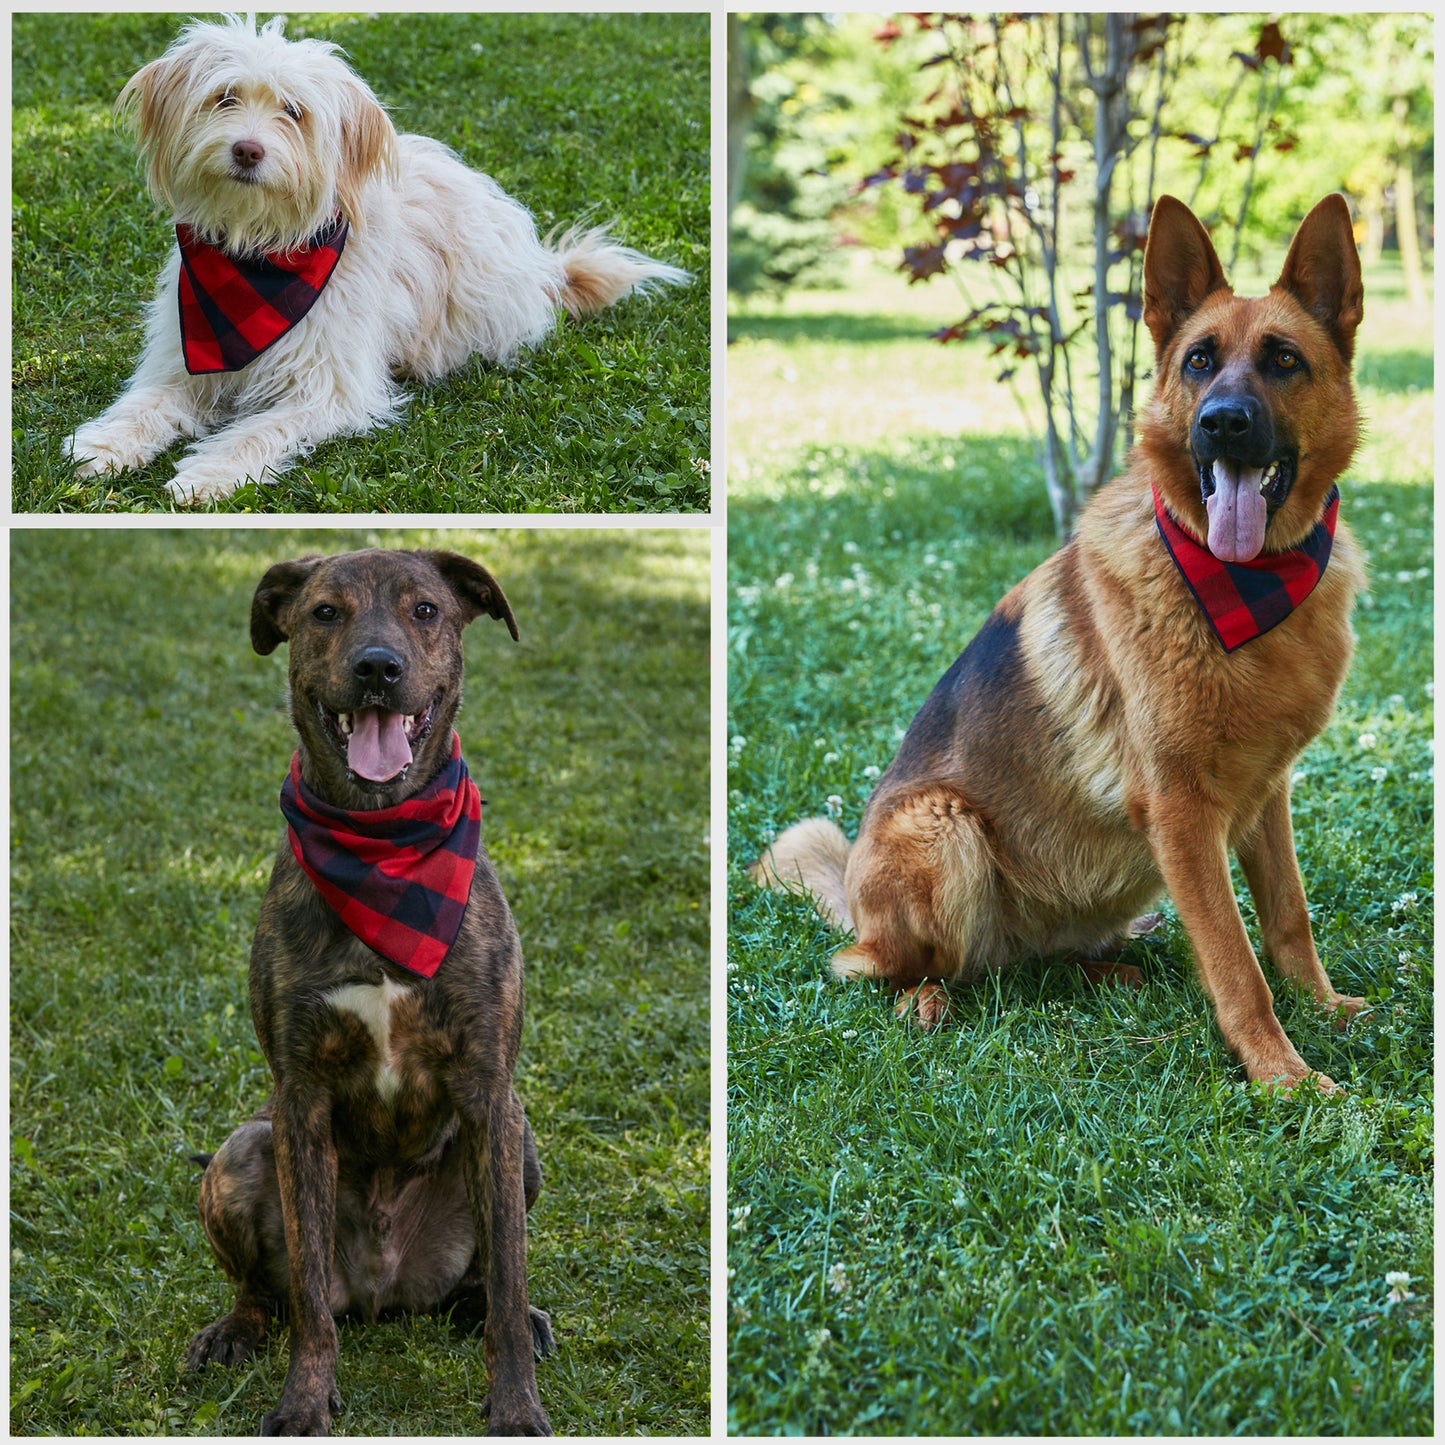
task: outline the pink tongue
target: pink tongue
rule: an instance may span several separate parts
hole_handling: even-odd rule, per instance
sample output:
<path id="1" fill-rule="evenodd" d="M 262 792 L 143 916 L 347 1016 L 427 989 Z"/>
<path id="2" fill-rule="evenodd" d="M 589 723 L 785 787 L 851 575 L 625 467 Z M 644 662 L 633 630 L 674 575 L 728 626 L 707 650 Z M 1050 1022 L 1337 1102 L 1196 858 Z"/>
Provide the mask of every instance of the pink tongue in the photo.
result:
<path id="1" fill-rule="evenodd" d="M 352 715 L 353 726 L 348 745 L 348 765 L 359 777 L 378 782 L 386 782 L 395 777 L 412 762 L 412 752 L 406 737 L 401 714 L 374 708 L 356 710 Z"/>
<path id="2" fill-rule="evenodd" d="M 1239 563 L 1250 561 L 1263 549 L 1267 519 L 1267 504 L 1259 489 L 1263 478 L 1263 469 L 1248 468 L 1232 460 L 1218 460 L 1213 465 L 1214 493 L 1207 499 L 1208 531 L 1207 542 L 1210 552 L 1222 561 Z"/>

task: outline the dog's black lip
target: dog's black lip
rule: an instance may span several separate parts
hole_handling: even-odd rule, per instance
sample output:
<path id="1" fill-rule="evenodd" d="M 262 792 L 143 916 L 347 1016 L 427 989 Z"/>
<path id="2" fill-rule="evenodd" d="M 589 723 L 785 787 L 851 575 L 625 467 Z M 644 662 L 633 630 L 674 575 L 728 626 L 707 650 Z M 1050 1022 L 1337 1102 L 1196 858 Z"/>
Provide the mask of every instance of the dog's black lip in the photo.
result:
<path id="1" fill-rule="evenodd" d="M 1212 469 L 1216 460 L 1229 460 L 1240 466 L 1261 466 L 1265 469 L 1278 463 L 1278 474 L 1263 491 L 1270 516 L 1286 504 L 1296 478 L 1297 472 L 1297 456 L 1292 452 L 1281 453 L 1267 458 L 1262 464 L 1226 457 L 1203 458 L 1196 452 L 1194 456 L 1201 488 L 1201 501 L 1206 503 L 1215 491 Z"/>

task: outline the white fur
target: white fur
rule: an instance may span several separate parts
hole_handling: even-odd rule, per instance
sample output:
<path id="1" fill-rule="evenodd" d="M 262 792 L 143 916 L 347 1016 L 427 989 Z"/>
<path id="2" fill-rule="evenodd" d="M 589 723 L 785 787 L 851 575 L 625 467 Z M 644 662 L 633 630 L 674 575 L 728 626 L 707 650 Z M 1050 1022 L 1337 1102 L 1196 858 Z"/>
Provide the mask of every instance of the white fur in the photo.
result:
<path id="1" fill-rule="evenodd" d="M 352 224 L 344 252 L 326 288 L 301 322 L 241 371 L 191 377 L 184 367 L 177 300 L 180 253 L 173 248 L 148 311 L 144 350 L 135 373 L 117 402 L 65 442 L 79 477 L 145 465 L 179 437 L 195 438 L 167 489 L 178 503 L 225 497 L 246 479 L 265 480 L 326 438 L 358 434 L 398 419 L 405 401 L 395 377 L 429 382 L 476 354 L 506 367 L 550 334 L 559 305 L 575 315 L 602 309 L 630 292 L 687 280 L 687 273 L 609 241 L 602 230 L 568 231 L 556 243 L 540 240 L 528 210 L 433 139 L 399 134 L 371 92 L 325 41 L 286 41 L 280 16 L 258 30 L 234 15 L 217 24 L 192 24 L 161 58 L 142 69 L 120 93 L 121 111 L 135 111 L 149 189 L 181 221 L 235 254 L 303 244 L 340 210 Z M 237 142 L 261 146 L 265 157 L 249 171 L 232 161 Z"/>

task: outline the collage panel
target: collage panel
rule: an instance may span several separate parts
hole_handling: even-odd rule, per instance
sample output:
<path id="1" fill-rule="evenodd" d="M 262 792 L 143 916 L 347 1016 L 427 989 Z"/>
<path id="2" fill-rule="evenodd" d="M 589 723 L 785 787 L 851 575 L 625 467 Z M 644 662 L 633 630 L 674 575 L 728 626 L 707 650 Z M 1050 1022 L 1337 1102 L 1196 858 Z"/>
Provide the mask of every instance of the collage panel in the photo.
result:
<path id="1" fill-rule="evenodd" d="M 728 1426 L 735 1436 L 1413 1436 L 1434 1427 L 1433 979 L 1434 589 L 1433 18 L 1403 15 L 790 13 L 729 15 L 728 599 Z"/>
<path id="2" fill-rule="evenodd" d="M 264 18 L 46 12 L 12 16 L 15 227 L 13 508 L 18 512 L 227 511 L 517 514 L 710 512 L 710 17 L 704 13 L 391 13 Z"/>
<path id="3" fill-rule="evenodd" d="M 310 1433 L 696 1435 L 709 1431 L 709 629 L 712 532 L 705 528 L 170 529 L 150 526 L 11 530 L 11 1431 L 17 1435 Z"/>

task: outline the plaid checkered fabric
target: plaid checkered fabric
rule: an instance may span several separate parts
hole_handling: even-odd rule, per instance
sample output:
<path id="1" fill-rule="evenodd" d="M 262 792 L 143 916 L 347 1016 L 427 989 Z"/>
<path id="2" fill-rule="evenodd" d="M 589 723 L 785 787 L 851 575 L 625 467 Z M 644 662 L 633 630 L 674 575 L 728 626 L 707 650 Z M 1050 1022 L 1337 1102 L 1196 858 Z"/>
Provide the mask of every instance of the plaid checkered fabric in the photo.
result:
<path id="1" fill-rule="evenodd" d="M 1326 499 L 1322 518 L 1299 546 L 1281 553 L 1262 555 L 1246 563 L 1224 562 L 1177 523 L 1166 509 L 1156 486 L 1153 495 L 1157 524 L 1167 550 L 1227 653 L 1278 625 L 1309 595 L 1325 572 L 1330 557 L 1340 501 L 1338 488 L 1332 487 Z"/>
<path id="2" fill-rule="evenodd" d="M 301 249 L 237 258 L 199 239 L 189 226 L 177 223 L 176 232 L 182 263 L 178 290 L 184 361 L 190 375 L 240 371 L 306 316 L 330 278 L 344 249 L 350 225 L 339 215 Z"/>
<path id="3" fill-rule="evenodd" d="M 461 757 L 459 738 L 454 733 L 451 759 L 432 784 L 393 808 L 354 812 L 330 806 L 308 789 L 300 777 L 299 753 L 294 756 L 279 798 L 293 854 L 329 906 L 358 939 L 391 961 L 429 979 L 435 974 L 457 936 L 467 904 L 479 849 L 482 801 Z"/>

